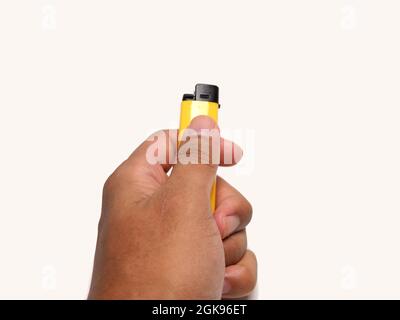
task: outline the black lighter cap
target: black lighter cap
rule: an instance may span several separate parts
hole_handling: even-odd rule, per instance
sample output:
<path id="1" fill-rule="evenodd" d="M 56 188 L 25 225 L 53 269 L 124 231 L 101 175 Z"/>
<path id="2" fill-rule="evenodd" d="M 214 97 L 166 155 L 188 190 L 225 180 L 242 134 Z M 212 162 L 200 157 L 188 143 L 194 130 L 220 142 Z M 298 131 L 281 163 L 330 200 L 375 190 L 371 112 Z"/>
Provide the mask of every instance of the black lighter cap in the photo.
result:
<path id="1" fill-rule="evenodd" d="M 186 94 L 183 96 L 183 100 L 205 101 L 219 103 L 219 89 L 218 87 L 214 85 L 204 84 L 197 84 L 195 88 L 195 92 L 193 96 L 193 94 Z"/>

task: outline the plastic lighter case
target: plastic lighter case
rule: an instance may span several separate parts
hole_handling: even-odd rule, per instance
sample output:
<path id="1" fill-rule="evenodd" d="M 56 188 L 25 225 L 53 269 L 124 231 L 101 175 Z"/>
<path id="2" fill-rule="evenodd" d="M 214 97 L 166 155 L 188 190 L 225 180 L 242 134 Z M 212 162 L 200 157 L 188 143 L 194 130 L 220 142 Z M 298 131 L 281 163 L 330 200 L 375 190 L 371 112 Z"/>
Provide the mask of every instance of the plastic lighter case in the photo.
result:
<path id="1" fill-rule="evenodd" d="M 205 84 L 197 84 L 195 90 L 195 94 L 186 94 L 183 96 L 183 100 L 181 104 L 180 125 L 179 130 L 179 138 L 185 129 L 189 126 L 192 119 L 200 115 L 205 115 L 211 117 L 218 124 L 219 98 L 219 89 L 217 86 Z M 216 203 L 216 181 L 214 181 L 211 192 L 210 198 L 210 202 L 211 212 L 214 212 Z"/>

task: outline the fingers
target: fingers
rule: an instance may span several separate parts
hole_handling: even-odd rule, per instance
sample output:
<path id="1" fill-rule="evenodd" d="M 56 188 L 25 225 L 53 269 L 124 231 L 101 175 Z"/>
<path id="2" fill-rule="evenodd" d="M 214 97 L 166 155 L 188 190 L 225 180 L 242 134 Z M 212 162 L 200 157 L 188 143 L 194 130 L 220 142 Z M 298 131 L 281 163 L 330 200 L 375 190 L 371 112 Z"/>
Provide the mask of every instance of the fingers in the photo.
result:
<path id="1" fill-rule="evenodd" d="M 225 265 L 228 266 L 233 265 L 239 262 L 243 257 L 246 252 L 247 246 L 247 240 L 246 231 L 242 230 L 232 235 L 223 241 L 224 250 L 225 256 Z"/>
<path id="2" fill-rule="evenodd" d="M 257 277 L 257 261 L 254 253 L 248 250 L 241 260 L 235 265 L 229 266 L 225 269 L 225 273 L 223 293 L 222 298 L 226 299 L 230 299 L 241 298 L 248 296 L 254 289 L 256 285 Z"/>
<path id="3" fill-rule="evenodd" d="M 225 166 L 232 166 L 239 162 L 242 157 L 243 153 L 242 149 L 236 144 L 226 139 L 221 138 L 219 134 L 219 129 L 215 122 L 210 117 L 204 116 L 199 116 L 193 119 L 189 128 L 194 132 L 198 132 L 199 136 L 198 139 L 190 139 L 189 143 L 184 143 L 180 146 L 184 148 L 178 153 L 178 130 L 161 130 L 153 134 L 136 149 L 121 166 L 130 168 L 131 176 L 143 175 L 143 173 L 149 175 L 154 175 L 157 181 L 161 182 L 165 181 L 166 176 L 163 174 L 169 171 L 173 165 L 192 159 L 186 156 L 185 151 L 191 150 L 191 155 L 197 158 L 200 157 L 214 160 L 209 162 L 216 165 Z M 201 150 L 199 146 L 206 142 L 213 148 L 211 136 L 203 136 L 204 129 L 210 130 L 215 136 L 214 138 L 217 142 L 214 149 Z M 138 170 L 131 170 L 134 168 Z"/>
<path id="4" fill-rule="evenodd" d="M 214 216 L 222 237 L 224 239 L 236 232 L 245 228 L 250 221 L 252 216 L 252 207 L 248 200 L 238 191 L 223 179 L 221 177 L 217 177 L 217 202 Z"/>
<path id="5" fill-rule="evenodd" d="M 220 161 L 219 165 L 228 167 L 236 165 L 241 159 L 243 156 L 243 151 L 241 147 L 235 143 L 229 140 L 222 138 L 220 140 Z"/>

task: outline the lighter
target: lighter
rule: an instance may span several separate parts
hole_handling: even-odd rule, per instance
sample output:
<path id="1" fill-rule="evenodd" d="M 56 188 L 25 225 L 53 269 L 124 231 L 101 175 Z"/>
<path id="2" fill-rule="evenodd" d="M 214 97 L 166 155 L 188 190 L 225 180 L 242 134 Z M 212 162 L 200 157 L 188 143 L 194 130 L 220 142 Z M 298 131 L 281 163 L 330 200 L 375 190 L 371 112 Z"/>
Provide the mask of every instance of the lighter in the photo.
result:
<path id="1" fill-rule="evenodd" d="M 180 125 L 179 132 L 179 138 L 185 129 L 189 126 L 192 119 L 200 115 L 205 115 L 211 117 L 216 123 L 218 122 L 219 98 L 219 89 L 217 86 L 205 84 L 197 84 L 195 88 L 195 94 L 186 94 L 183 96 L 183 100 L 181 104 Z M 211 192 L 210 199 L 211 212 L 214 212 L 216 203 L 216 182 L 214 182 Z"/>

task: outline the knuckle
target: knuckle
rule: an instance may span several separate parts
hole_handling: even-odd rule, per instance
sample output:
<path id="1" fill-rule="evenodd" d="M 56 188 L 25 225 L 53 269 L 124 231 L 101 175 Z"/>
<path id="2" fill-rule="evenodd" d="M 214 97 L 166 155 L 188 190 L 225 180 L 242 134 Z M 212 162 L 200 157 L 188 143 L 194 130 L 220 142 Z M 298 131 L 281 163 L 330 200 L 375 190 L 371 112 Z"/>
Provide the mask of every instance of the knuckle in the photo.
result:
<path id="1" fill-rule="evenodd" d="M 246 254 L 248 257 L 248 262 L 244 265 L 242 265 L 242 275 L 243 283 L 245 284 L 243 290 L 248 294 L 249 294 L 255 289 L 257 281 L 257 260 L 255 255 L 252 251 L 248 250 L 247 250 Z"/>
<path id="2" fill-rule="evenodd" d="M 241 243 L 243 248 L 246 249 L 247 249 L 247 234 L 245 229 L 241 231 Z"/>
<path id="3" fill-rule="evenodd" d="M 135 174 L 136 167 L 135 169 L 134 165 L 133 167 L 129 166 L 124 162 L 107 178 L 103 186 L 103 193 L 106 194 L 112 191 L 120 184 L 131 174 Z"/>
<path id="4" fill-rule="evenodd" d="M 253 208 L 251 204 L 247 199 L 243 197 L 244 201 L 243 200 L 244 211 L 246 214 L 248 218 L 248 221 L 250 221 L 252 217 L 253 213 Z"/>
<path id="5" fill-rule="evenodd" d="M 117 168 L 106 180 L 103 187 L 103 193 L 107 193 L 112 191 L 113 190 L 120 179 L 123 172 L 122 166 L 121 166 Z"/>
<path id="6" fill-rule="evenodd" d="M 244 285 L 243 290 L 245 295 L 249 295 L 255 288 L 256 286 L 257 278 L 256 273 L 252 272 L 248 267 L 244 267 L 243 272 Z"/>
<path id="7" fill-rule="evenodd" d="M 241 230 L 243 231 L 238 232 L 233 236 L 234 242 L 234 247 L 239 251 L 243 251 L 246 249 L 247 245 L 247 238 L 245 230 Z M 245 252 L 242 252 L 242 257 L 244 253 Z"/>
<path id="8" fill-rule="evenodd" d="M 242 259 L 246 252 L 247 246 L 247 239 L 245 231 L 244 230 L 235 234 L 228 238 L 224 242 L 224 247 L 226 263 L 227 266 L 232 265 L 237 263 Z"/>
<path id="9" fill-rule="evenodd" d="M 106 194 L 112 190 L 114 183 L 114 179 L 113 175 L 110 175 L 106 180 L 103 186 L 103 194 Z"/>

